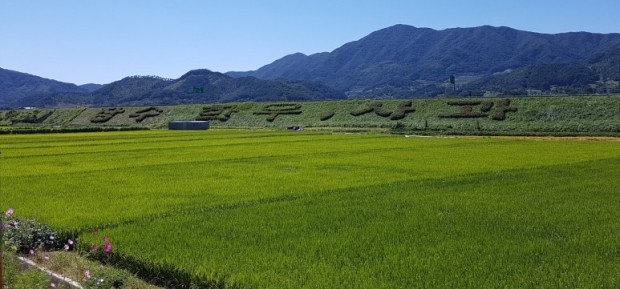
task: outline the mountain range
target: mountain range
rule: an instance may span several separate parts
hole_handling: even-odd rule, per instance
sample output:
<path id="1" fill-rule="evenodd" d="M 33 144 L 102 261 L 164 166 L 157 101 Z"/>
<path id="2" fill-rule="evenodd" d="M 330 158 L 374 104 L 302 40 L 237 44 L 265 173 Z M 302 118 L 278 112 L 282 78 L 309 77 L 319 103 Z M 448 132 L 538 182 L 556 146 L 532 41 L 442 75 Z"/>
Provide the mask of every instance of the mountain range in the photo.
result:
<path id="1" fill-rule="evenodd" d="M 413 91 L 435 84 L 447 81 L 451 75 L 465 79 L 477 79 L 536 65 L 557 64 L 575 64 L 586 65 L 598 56 L 600 62 L 609 61 L 609 55 L 615 55 L 616 64 L 620 47 L 620 34 L 600 34 L 584 32 L 578 32 L 555 34 L 545 34 L 516 30 L 511 28 L 486 26 L 471 28 L 453 28 L 439 31 L 427 28 L 420 28 L 404 25 L 396 25 L 372 33 L 360 40 L 348 43 L 331 52 L 306 55 L 299 53 L 288 55 L 255 71 L 243 72 L 228 72 L 232 76 L 252 76 L 263 79 L 277 79 L 281 78 L 320 82 L 344 92 L 351 96 L 383 88 L 398 88 Z M 604 77 L 617 77 L 618 69 L 617 63 Z M 600 64 L 610 67 L 612 62 Z"/>
<path id="2" fill-rule="evenodd" d="M 84 105 L 88 106 L 147 105 L 181 104 L 186 103 L 210 103 L 240 101 L 277 101 L 342 99 L 346 97 L 343 93 L 322 84 L 290 80 L 263 80 L 252 77 L 233 78 L 224 74 L 203 69 L 189 71 L 178 79 L 166 79 L 155 76 L 131 76 L 105 85 L 91 84 L 79 86 L 73 84 L 60 82 L 28 74 L 0 68 L 0 107 L 23 107 L 27 106 L 46 107 Z"/>
<path id="3" fill-rule="evenodd" d="M 277 101 L 334 99 L 363 97 L 367 98 L 430 97 L 449 94 L 468 95 L 481 95 L 487 92 L 510 94 L 560 94 L 605 93 L 618 86 L 615 81 L 620 80 L 620 33 L 604 34 L 581 32 L 545 34 L 516 30 L 511 28 L 487 26 L 438 30 L 401 25 L 396 25 L 372 33 L 356 41 L 347 43 L 333 51 L 308 55 L 297 53 L 285 56 L 255 71 L 219 73 L 203 69 L 193 70 L 177 79 L 166 79 L 150 76 L 128 77 L 106 85 L 90 84 L 79 86 L 0 68 L 0 107 L 34 106 L 93 105 L 131 105 L 222 102 L 235 101 Z"/>

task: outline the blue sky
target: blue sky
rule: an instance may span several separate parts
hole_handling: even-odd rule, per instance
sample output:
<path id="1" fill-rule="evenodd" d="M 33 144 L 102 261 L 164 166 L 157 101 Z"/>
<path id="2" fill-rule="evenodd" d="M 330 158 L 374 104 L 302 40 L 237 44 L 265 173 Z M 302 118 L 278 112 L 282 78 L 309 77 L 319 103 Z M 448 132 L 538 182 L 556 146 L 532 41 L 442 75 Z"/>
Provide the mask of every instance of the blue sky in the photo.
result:
<path id="1" fill-rule="evenodd" d="M 171 78 L 177 78 L 191 69 L 203 68 L 223 72 L 235 70 L 254 70 L 290 53 L 301 52 L 307 54 L 334 50 L 343 44 L 361 38 L 374 31 L 397 24 L 401 24 L 438 29 L 486 25 L 503 26 L 543 33 L 582 31 L 602 33 L 620 33 L 620 0 L 593 0 L 587 1 L 565 0 L 512 1 L 490 0 L 456 1 L 376 0 L 318 0 L 306 1 L 284 0 L 100 0 L 0 0 L 0 67 L 73 83 L 107 83 L 132 75 L 155 75 Z"/>

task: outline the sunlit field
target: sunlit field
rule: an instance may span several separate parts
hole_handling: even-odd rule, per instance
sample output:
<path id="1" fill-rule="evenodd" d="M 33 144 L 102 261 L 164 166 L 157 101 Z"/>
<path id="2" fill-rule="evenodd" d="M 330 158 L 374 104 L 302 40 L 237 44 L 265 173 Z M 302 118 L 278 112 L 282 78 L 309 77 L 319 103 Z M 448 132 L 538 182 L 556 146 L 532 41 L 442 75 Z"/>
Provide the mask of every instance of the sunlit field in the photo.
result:
<path id="1" fill-rule="evenodd" d="M 620 287 L 620 143 L 619 139 L 465 138 L 428 138 L 378 135 L 250 130 L 214 130 L 198 132 L 148 131 L 45 135 L 0 135 L 0 208 L 13 207 L 20 217 L 34 218 L 63 232 L 76 235 L 83 249 L 103 236 L 109 236 L 115 250 L 108 261 L 131 270 L 143 277 L 170 286 L 261 288 L 429 288 Z"/>

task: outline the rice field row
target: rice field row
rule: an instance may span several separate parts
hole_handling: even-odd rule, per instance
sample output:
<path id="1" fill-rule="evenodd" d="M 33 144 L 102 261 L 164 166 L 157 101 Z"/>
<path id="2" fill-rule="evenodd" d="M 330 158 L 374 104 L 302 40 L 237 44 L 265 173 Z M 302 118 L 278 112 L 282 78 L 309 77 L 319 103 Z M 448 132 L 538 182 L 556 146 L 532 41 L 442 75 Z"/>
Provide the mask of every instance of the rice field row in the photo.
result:
<path id="1" fill-rule="evenodd" d="M 13 207 L 22 217 L 33 217 L 58 229 L 79 234 L 78 241 L 86 246 L 104 234 L 114 241 L 113 261 L 150 279 L 157 275 L 162 284 L 185 286 L 191 284 L 245 288 L 335 288 L 558 287 L 620 287 L 620 273 L 620 180 L 616 177 L 620 166 L 620 140 L 589 139 L 445 138 L 411 138 L 377 135 L 357 135 L 236 130 L 215 130 L 203 132 L 142 131 L 83 134 L 0 136 L 0 207 Z M 100 231 L 98 237 L 90 234 L 94 227 Z"/>

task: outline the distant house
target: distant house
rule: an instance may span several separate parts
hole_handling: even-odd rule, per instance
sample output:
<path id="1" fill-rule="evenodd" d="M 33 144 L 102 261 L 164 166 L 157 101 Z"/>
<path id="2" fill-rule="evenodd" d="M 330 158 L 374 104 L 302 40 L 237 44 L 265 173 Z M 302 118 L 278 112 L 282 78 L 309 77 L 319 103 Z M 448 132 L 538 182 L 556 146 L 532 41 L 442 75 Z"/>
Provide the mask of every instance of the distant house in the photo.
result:
<path id="1" fill-rule="evenodd" d="M 205 130 L 209 129 L 210 126 L 209 121 L 172 121 L 168 123 L 168 126 L 169 130 Z"/>

